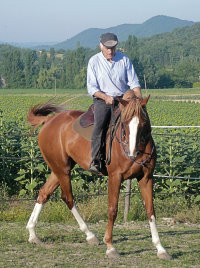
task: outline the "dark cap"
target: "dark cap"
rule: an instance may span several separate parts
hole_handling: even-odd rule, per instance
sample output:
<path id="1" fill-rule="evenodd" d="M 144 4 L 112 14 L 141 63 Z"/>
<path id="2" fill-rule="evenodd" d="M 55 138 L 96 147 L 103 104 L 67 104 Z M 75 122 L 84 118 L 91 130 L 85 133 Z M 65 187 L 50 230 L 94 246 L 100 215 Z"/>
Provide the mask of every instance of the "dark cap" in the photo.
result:
<path id="1" fill-rule="evenodd" d="M 112 33 L 104 33 L 106 34 L 102 34 L 100 38 L 100 42 L 105 46 L 108 48 L 111 48 L 117 45 L 118 43 L 118 39 L 116 35 Z"/>

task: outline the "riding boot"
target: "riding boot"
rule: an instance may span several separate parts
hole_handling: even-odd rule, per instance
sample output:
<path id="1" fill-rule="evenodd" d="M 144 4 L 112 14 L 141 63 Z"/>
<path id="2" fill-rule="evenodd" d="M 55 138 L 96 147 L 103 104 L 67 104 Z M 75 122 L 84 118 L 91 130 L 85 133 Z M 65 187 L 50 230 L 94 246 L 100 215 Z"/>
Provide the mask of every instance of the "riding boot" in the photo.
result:
<path id="1" fill-rule="evenodd" d="M 101 174 L 102 167 L 101 162 L 100 160 L 93 160 L 90 165 L 88 171 L 89 171 L 95 174 Z"/>

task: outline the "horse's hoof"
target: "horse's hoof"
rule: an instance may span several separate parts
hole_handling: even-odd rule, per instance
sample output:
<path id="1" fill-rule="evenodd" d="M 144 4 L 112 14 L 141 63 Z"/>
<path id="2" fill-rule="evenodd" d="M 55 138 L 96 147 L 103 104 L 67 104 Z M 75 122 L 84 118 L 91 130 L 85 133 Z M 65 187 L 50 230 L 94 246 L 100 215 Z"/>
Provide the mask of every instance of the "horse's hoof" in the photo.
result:
<path id="1" fill-rule="evenodd" d="M 157 255 L 159 259 L 170 260 L 173 258 L 166 252 L 160 252 L 162 253 L 158 253 Z"/>
<path id="2" fill-rule="evenodd" d="M 99 245 L 99 243 L 100 243 L 98 239 L 95 235 L 89 238 L 87 238 L 87 240 L 88 244 L 93 245 Z"/>
<path id="3" fill-rule="evenodd" d="M 39 244 L 43 244 L 41 240 L 36 237 L 28 240 L 30 243 Z"/>
<path id="4" fill-rule="evenodd" d="M 117 259 L 115 258 L 120 258 L 120 255 L 119 254 L 113 246 L 112 248 L 106 251 L 106 256 L 107 254 L 108 258 Z"/>

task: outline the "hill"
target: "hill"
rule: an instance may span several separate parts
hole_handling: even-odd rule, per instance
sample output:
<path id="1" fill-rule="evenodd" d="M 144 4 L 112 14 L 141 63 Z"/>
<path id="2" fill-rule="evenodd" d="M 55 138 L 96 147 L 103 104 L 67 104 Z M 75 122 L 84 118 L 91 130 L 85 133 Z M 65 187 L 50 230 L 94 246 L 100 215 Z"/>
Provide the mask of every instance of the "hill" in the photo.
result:
<path id="1" fill-rule="evenodd" d="M 48 43 L 18 43 L 0 42 L 0 44 L 5 44 L 23 48 L 29 48 L 39 50 L 44 49 L 48 50 L 53 46 L 56 50 L 61 49 L 67 50 L 68 49 L 76 49 L 79 45 L 83 47 L 88 47 L 93 49 L 97 47 L 101 33 L 110 32 L 116 33 L 118 37 L 120 42 L 126 41 L 129 35 L 133 35 L 137 37 L 137 38 L 148 37 L 158 34 L 170 32 L 177 28 L 181 28 L 187 26 L 191 26 L 196 23 L 192 21 L 183 20 L 176 18 L 162 15 L 158 15 L 149 19 L 141 24 L 123 24 L 116 26 L 103 29 L 99 28 L 90 28 L 83 31 L 71 38 L 59 43 L 54 42 Z"/>
<path id="2" fill-rule="evenodd" d="M 118 37 L 120 42 L 127 40 L 129 35 L 134 35 L 138 38 L 147 37 L 158 34 L 162 33 L 171 32 L 177 28 L 181 28 L 187 26 L 192 26 L 195 22 L 184 20 L 179 19 L 167 16 L 159 15 L 160 16 L 155 16 L 141 24 L 124 24 L 104 29 L 96 28 L 91 28 L 84 31 L 65 41 L 54 45 L 53 47 L 56 49 L 76 49 L 78 44 L 80 44 L 80 46 L 87 47 L 94 49 L 98 44 L 99 40 L 99 36 L 103 33 L 107 32 L 111 32 L 116 33 Z"/>
<path id="3" fill-rule="evenodd" d="M 31 49 L 37 47 L 42 47 L 40 48 L 44 47 L 44 48 L 52 46 L 58 42 L 25 42 L 21 43 L 15 42 L 6 42 L 0 41 L 0 45 L 8 45 L 16 47 L 24 48 L 28 48 Z"/>
<path id="4" fill-rule="evenodd" d="M 199 71 L 200 53 L 200 22 L 193 25 L 175 29 L 171 32 L 157 34 L 149 37 L 137 38 L 131 35 L 127 40 L 120 42 L 119 48 L 123 49 L 132 61 L 138 74 L 140 82 L 142 87 L 155 88 L 172 88 L 170 87 L 184 88 L 199 87 L 200 83 Z M 5 86 L 9 88 L 41 88 L 46 89 L 55 87 L 55 74 L 56 76 L 56 84 L 57 88 L 65 88 L 69 89 L 76 88 L 86 88 L 86 72 L 88 59 L 97 52 L 97 48 L 93 49 L 84 47 L 80 47 L 74 50 L 56 51 L 51 50 L 51 53 L 45 51 L 38 53 L 32 50 L 22 49 L 7 45 L 0 45 L 0 79 L 0 87 Z"/>
<path id="5" fill-rule="evenodd" d="M 182 60 L 185 57 L 194 57 L 199 62 L 200 48 L 200 22 L 196 23 L 190 27 L 177 28 L 173 32 L 155 35 L 150 37 L 146 37 L 138 40 L 138 46 L 139 44 L 141 54 L 151 55 L 156 58 L 157 62 L 162 61 L 167 57 L 169 57 L 169 54 L 173 56 Z M 162 51 L 162 57 L 160 54 Z"/>

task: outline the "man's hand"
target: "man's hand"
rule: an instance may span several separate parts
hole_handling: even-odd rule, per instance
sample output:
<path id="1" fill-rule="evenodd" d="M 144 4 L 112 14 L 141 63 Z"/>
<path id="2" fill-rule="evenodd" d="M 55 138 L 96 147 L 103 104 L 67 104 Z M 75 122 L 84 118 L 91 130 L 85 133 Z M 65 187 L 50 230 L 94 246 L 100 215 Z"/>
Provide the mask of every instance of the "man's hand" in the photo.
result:
<path id="1" fill-rule="evenodd" d="M 133 88 L 133 90 L 135 94 L 138 98 L 142 99 L 141 88 L 139 87 L 135 87 L 137 88 Z"/>
<path id="2" fill-rule="evenodd" d="M 105 94 L 105 93 L 99 91 L 97 92 L 93 95 L 97 98 L 100 98 L 104 100 L 106 104 L 113 104 L 114 100 L 115 99 L 111 96 Z"/>
<path id="3" fill-rule="evenodd" d="M 106 96 L 104 100 L 105 100 L 106 104 L 113 104 L 114 100 L 115 99 L 111 96 L 105 95 Z"/>

